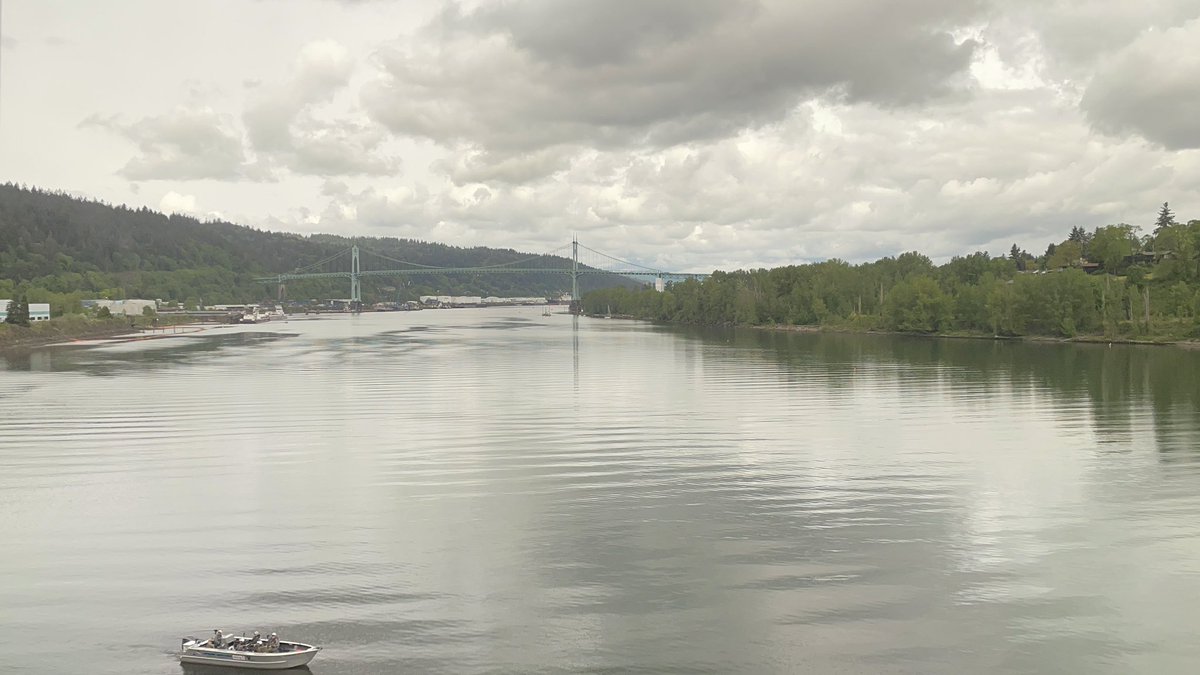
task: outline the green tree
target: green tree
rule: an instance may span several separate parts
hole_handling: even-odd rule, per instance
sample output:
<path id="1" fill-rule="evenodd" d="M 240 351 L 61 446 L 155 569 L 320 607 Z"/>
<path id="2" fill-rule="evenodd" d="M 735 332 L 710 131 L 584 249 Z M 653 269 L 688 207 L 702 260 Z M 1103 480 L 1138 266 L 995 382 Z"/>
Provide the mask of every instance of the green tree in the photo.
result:
<path id="1" fill-rule="evenodd" d="M 939 270 L 941 279 L 946 286 L 952 290 L 959 287 L 976 285 L 980 283 L 981 279 L 993 269 L 990 256 L 985 252 L 977 252 L 964 257 L 954 256 L 950 262 L 942 266 Z"/>
<path id="2" fill-rule="evenodd" d="M 1132 265 L 1127 272 L 1127 277 L 1129 281 L 1135 288 L 1141 292 L 1141 298 L 1145 330 L 1149 330 L 1150 324 L 1150 291 L 1149 293 L 1150 270 L 1143 265 Z"/>
<path id="3" fill-rule="evenodd" d="M 30 324 L 30 313 L 28 300 L 24 294 L 10 300 L 6 309 L 5 323 L 28 327 Z"/>
<path id="4" fill-rule="evenodd" d="M 1014 313 L 1013 330 L 1019 334 L 1061 335 L 1069 337 L 1092 329 L 1096 324 L 1097 314 L 1094 281 L 1081 270 L 1073 269 L 1040 275 L 1027 275 L 1017 279 L 1014 285 Z"/>
<path id="5" fill-rule="evenodd" d="M 1057 246 L 1054 253 L 1046 262 L 1046 269 L 1053 270 L 1079 266 L 1079 262 L 1082 257 L 1082 244 L 1076 241 L 1068 240 Z"/>
<path id="6" fill-rule="evenodd" d="M 1043 257 L 1046 261 L 1056 252 L 1057 244 L 1053 243 L 1049 243 Z"/>
<path id="7" fill-rule="evenodd" d="M 1069 235 L 1067 241 L 1079 244 L 1081 253 L 1081 257 L 1088 257 L 1092 242 L 1092 235 L 1079 226 L 1073 226 Z"/>
<path id="8" fill-rule="evenodd" d="M 897 284 L 888 295 L 884 308 L 884 316 L 888 326 L 894 330 L 909 332 L 935 332 L 947 328 L 952 321 L 953 311 L 950 299 L 932 278 L 925 276 L 918 276 L 906 279 Z"/>
<path id="9" fill-rule="evenodd" d="M 1118 224 L 1096 229 L 1092 237 L 1091 254 L 1091 259 L 1102 264 L 1106 272 L 1117 275 L 1123 262 L 1133 253 L 1137 240 L 1137 228 L 1127 224 Z"/>
<path id="10" fill-rule="evenodd" d="M 1016 281 L 1000 281 L 993 284 L 988 291 L 986 306 L 989 322 L 994 335 L 1014 335 L 1018 333 L 1015 321 L 1016 319 L 1015 294 L 1013 288 Z"/>
<path id="11" fill-rule="evenodd" d="M 1156 279 L 1166 281 L 1181 280 L 1193 283 L 1200 279 L 1200 221 L 1194 220 L 1184 224 L 1175 223 L 1166 227 L 1156 234 L 1154 248 L 1160 258 L 1154 273 Z"/>
<path id="12" fill-rule="evenodd" d="M 1168 203 L 1165 201 L 1159 211 L 1156 221 L 1156 226 L 1153 234 L 1156 235 L 1163 229 L 1175 223 L 1174 215 L 1170 209 Z"/>

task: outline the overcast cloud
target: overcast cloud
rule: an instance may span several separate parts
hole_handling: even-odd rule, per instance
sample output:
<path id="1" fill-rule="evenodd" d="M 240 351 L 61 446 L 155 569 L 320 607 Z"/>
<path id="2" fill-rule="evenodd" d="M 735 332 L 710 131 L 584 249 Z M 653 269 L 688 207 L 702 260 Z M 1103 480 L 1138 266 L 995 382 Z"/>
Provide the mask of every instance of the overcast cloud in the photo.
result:
<path id="1" fill-rule="evenodd" d="M 106 118 L 94 113 L 81 121 L 80 126 L 109 130 L 137 146 L 137 153 L 117 172 L 122 176 L 134 180 L 156 179 L 161 180 L 184 180 L 201 179 L 236 180 L 241 176 L 245 159 L 239 133 L 231 129 L 231 120 L 209 108 L 189 109 L 180 107 L 169 112 L 126 123 L 116 117 Z"/>
<path id="2" fill-rule="evenodd" d="M 60 0 L 4 4 L 0 101 L 0 169 L 3 179 L 70 191 L 109 201 L 229 218 L 250 225 L 282 230 L 401 236 L 465 246 L 490 245 L 539 252 L 556 249 L 576 234 L 588 246 L 649 265 L 695 270 L 772 266 L 838 257 L 857 262 L 917 249 L 940 260 L 981 249 L 1000 254 L 1014 242 L 1036 253 L 1071 229 L 1124 222 L 1147 227 L 1164 200 L 1183 218 L 1200 218 L 1200 7 L 1194 0 L 1010 0 L 807 0 L 573 0 L 414 2 L 310 0 L 116 1 L 97 7 Z"/>

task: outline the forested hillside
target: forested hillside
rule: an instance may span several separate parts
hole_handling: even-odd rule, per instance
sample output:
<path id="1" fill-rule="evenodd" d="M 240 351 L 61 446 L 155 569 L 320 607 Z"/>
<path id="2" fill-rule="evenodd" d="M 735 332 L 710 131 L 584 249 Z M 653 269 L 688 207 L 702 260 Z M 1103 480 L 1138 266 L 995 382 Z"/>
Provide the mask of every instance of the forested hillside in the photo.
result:
<path id="1" fill-rule="evenodd" d="M 1156 338 L 1200 337 L 1200 219 L 1179 223 L 1165 203 L 1148 235 L 1125 223 L 1087 230 L 1076 226 L 1063 241 L 1034 256 L 1014 244 L 1006 257 L 977 252 L 937 265 L 917 251 L 856 265 L 835 259 L 812 264 L 716 273 L 703 282 L 676 283 L 663 293 L 638 288 L 637 282 L 594 276 L 585 277 L 584 311 L 692 324 L 815 325 L 855 330 L 888 330 L 908 332 Z M 510 250 L 455 247 L 406 239 L 362 238 L 265 232 L 242 226 L 110 205 L 8 184 L 0 186 L 0 297 L 24 296 L 31 302 L 50 302 L 54 315 L 78 310 L 80 299 L 90 297 L 143 297 L 195 304 L 234 303 L 272 298 L 274 290 L 252 279 L 308 266 L 357 244 L 364 249 L 420 265 L 474 267 L 526 260 L 530 255 Z M 563 274 L 530 274 L 431 276 L 363 279 L 364 301 L 411 299 L 422 294 L 489 295 L 547 295 L 566 291 L 570 279 Z M 290 281 L 287 292 L 291 298 L 343 297 L 349 292 L 343 279 Z M 567 259 L 542 257 L 521 266 L 566 267 Z"/>
<path id="2" fill-rule="evenodd" d="M 252 280 L 256 277 L 294 270 L 322 260 L 355 244 L 391 257 L 423 265 L 471 267 L 500 264 L 529 258 L 531 254 L 491 248 L 462 248 L 412 240 L 388 238 L 358 238 L 266 232 L 225 222 L 202 222 L 192 218 L 83 200 L 67 195 L 7 184 L 0 186 L 0 298 L 26 294 L 30 302 L 50 302 L 55 314 L 78 309 L 80 298 L 105 297 L 114 299 L 133 297 L 206 304 L 247 302 L 274 296 L 274 290 Z M 410 299 L 422 294 L 540 296 L 569 291 L 570 279 L 563 274 L 532 274 L 425 276 L 406 278 L 364 278 L 364 301 Z M 349 292 L 345 279 L 292 281 L 288 285 L 289 298 L 345 297 Z M 562 268 L 570 265 L 564 258 L 543 256 L 527 265 Z M 626 281 L 591 275 L 580 280 L 591 288 Z"/>
<path id="3" fill-rule="evenodd" d="M 1062 243 L 1051 244 L 1043 255 L 1033 256 L 1014 244 L 1008 256 L 992 257 L 983 251 L 955 258 L 939 267 L 921 253 L 912 252 L 854 266 L 838 259 L 814 264 L 714 274 L 702 283 L 690 282 L 673 285 L 664 293 L 610 289 L 584 295 L 585 313 L 615 313 L 662 321 L 699 324 L 780 325 L 813 325 L 856 330 L 884 330 L 921 333 L 1062 336 L 1095 335 L 1116 338 L 1178 339 L 1200 336 L 1200 219 L 1179 224 L 1165 203 L 1150 234 L 1139 235 L 1139 228 L 1125 224 L 1100 227 L 1090 233 L 1076 226 Z"/>

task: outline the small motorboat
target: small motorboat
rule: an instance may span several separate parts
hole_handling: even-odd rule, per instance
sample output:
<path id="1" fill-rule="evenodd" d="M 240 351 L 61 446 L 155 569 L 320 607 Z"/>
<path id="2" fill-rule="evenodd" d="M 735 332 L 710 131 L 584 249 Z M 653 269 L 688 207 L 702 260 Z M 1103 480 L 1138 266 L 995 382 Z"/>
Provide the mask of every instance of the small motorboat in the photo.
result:
<path id="1" fill-rule="evenodd" d="M 182 638 L 180 658 L 181 663 L 227 666 L 249 669 L 286 669 L 307 665 L 317 654 L 322 647 L 297 642 L 272 639 L 264 640 L 258 637 L 221 635 L 217 638 L 199 639 L 192 637 Z"/>

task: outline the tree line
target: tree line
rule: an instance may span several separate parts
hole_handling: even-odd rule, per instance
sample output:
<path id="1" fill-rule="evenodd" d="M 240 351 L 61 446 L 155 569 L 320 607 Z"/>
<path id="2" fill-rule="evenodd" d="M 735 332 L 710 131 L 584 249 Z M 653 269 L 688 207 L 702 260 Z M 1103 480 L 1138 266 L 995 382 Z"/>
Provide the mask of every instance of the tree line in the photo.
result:
<path id="1" fill-rule="evenodd" d="M 593 314 L 613 313 L 665 322 L 714 325 L 810 325 L 853 330 L 880 330 L 935 334 L 1040 335 L 1066 337 L 1097 335 L 1122 338 L 1200 338 L 1200 219 L 1179 223 L 1164 202 L 1150 234 L 1140 235 L 1140 228 L 1124 223 L 1099 227 L 1089 233 L 1076 225 L 1062 242 L 1050 245 L 1044 254 L 1034 257 L 1015 244 L 1007 255 L 994 257 L 983 251 L 956 257 L 939 266 L 917 251 L 855 265 L 836 259 L 810 264 L 715 273 L 704 280 L 672 284 L 662 294 L 651 289 L 604 289 L 584 295 L 583 310 Z"/>
<path id="2" fill-rule="evenodd" d="M 841 329 L 1005 335 L 1106 335 L 1114 337 L 1200 337 L 1200 221 L 1178 222 L 1167 204 L 1163 204 L 1148 235 L 1124 222 L 1087 231 L 1073 226 L 1066 238 L 1034 256 L 1015 244 L 1004 257 L 976 251 L 938 266 L 917 251 L 858 265 L 836 259 L 810 264 L 715 273 L 702 282 L 677 283 L 661 294 L 627 280 L 618 283 L 609 274 L 582 277 L 584 312 L 620 314 L 667 322 L 716 325 L 815 325 Z M 253 279 L 312 265 L 354 244 L 392 258 L 435 267 L 478 267 L 527 260 L 530 255 L 508 249 L 464 248 L 400 238 L 356 238 L 269 232 L 221 221 L 207 221 L 85 200 L 63 194 L 6 183 L 0 186 L 0 297 L 50 303 L 52 315 L 80 312 L 82 298 L 158 298 L 187 305 L 230 303 L 273 299 L 274 289 Z M 570 278 L 558 273 L 441 275 L 404 278 L 364 277 L 364 300 L 408 300 L 424 294 L 548 296 L 566 290 Z M 287 290 L 290 298 L 345 297 L 344 279 L 290 281 Z M 567 267 L 568 259 L 546 256 L 521 266 Z"/>
<path id="3" fill-rule="evenodd" d="M 393 258 L 432 267 L 478 267 L 527 260 L 531 255 L 508 249 L 458 247 L 401 238 L 349 238 L 325 234 L 305 235 L 263 231 L 222 221 L 210 221 L 81 199 L 73 196 L 9 183 L 0 185 L 0 298 L 26 297 L 31 302 L 49 302 L 53 315 L 81 312 L 81 300 L 89 298 L 123 299 L 128 298 L 162 299 L 188 305 L 237 303 L 275 299 L 275 289 L 253 279 L 307 267 L 355 244 Z M 410 278 L 364 277 L 361 288 L 366 302 L 408 300 L 431 294 L 452 295 L 547 296 L 570 290 L 569 276 L 535 272 L 524 274 L 464 275 L 425 275 Z M 343 279 L 290 281 L 286 287 L 289 299 L 346 297 L 349 284 Z M 570 260 L 556 256 L 540 256 L 526 266 L 567 268 Z M 580 280 L 588 290 L 615 283 L 636 287 L 636 282 L 592 277 Z"/>

